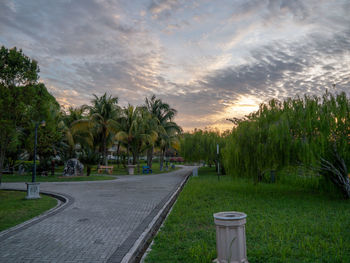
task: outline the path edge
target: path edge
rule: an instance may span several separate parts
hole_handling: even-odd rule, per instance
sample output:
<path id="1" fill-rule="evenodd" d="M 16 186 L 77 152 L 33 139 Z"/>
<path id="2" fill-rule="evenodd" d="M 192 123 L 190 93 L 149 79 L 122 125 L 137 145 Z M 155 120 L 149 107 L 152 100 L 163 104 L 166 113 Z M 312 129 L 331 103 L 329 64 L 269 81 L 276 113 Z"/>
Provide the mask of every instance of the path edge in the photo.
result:
<path id="1" fill-rule="evenodd" d="M 58 200 L 58 202 L 56 206 L 48 210 L 37 216 L 17 225 L 5 230 L 1 231 L 0 234 L 0 242 L 1 242 L 10 237 L 28 228 L 33 225 L 38 223 L 49 217 L 53 216 L 58 213 L 62 211 L 74 203 L 74 201 L 75 201 L 73 197 L 66 194 L 64 194 L 48 191 L 40 191 L 40 194 L 42 194 L 50 196 Z M 26 192 L 26 190 L 13 188 L 1 188 L 1 190 L 10 191 L 17 191 Z"/>
<path id="2" fill-rule="evenodd" d="M 153 219 L 144 231 L 135 242 L 131 248 L 122 259 L 121 263 L 135 263 L 140 261 L 143 255 L 146 251 L 163 222 L 166 218 L 170 210 L 174 204 L 178 196 L 184 187 L 192 173 L 192 171 L 189 171 L 180 185 L 174 192 L 168 200 Z"/>

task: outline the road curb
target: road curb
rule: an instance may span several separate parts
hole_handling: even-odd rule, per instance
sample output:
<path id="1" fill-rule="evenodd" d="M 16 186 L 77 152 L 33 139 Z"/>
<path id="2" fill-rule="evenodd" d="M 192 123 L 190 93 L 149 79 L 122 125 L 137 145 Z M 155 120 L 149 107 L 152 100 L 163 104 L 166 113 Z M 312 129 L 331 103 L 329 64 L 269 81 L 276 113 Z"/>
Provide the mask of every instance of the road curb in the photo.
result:
<path id="1" fill-rule="evenodd" d="M 15 226 L 0 232 L 0 242 L 1 242 L 10 237 L 28 228 L 33 225 L 38 223 L 49 217 L 53 216 L 62 211 L 74 203 L 74 198 L 66 194 L 64 194 L 48 191 L 40 191 L 40 194 L 42 194 L 50 196 L 55 198 L 58 200 L 58 204 L 54 207 L 47 211 L 31 219 L 19 224 Z M 19 191 L 26 192 L 26 190 L 13 188 L 1 188 L 0 190 L 11 191 Z"/>
<path id="2" fill-rule="evenodd" d="M 192 171 L 188 171 L 184 179 L 181 183 L 176 189 L 170 196 L 165 203 L 153 218 L 146 228 L 134 243 L 132 247 L 125 253 L 121 259 L 118 253 L 119 252 L 123 253 L 123 248 L 118 248 L 112 256 L 108 259 L 108 263 L 120 262 L 125 263 L 131 263 L 140 262 L 141 259 L 144 253 L 147 249 L 153 238 L 162 224 L 168 213 L 175 202 L 178 196 L 192 173 Z"/>

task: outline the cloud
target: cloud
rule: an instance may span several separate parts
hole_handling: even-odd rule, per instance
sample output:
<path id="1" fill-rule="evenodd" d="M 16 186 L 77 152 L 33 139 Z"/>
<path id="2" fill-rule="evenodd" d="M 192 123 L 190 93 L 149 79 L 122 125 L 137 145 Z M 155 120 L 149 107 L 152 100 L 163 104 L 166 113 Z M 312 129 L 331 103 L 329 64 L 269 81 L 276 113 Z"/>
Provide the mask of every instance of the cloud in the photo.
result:
<path id="1" fill-rule="evenodd" d="M 152 0 L 152 1 L 149 7 L 149 11 L 154 15 L 154 18 L 157 18 L 162 15 L 168 15 L 172 13 L 170 12 L 176 9 L 180 6 L 180 2 L 177 0 Z"/>
<path id="2" fill-rule="evenodd" d="M 320 95 L 327 89 L 333 91 L 332 85 L 336 83 L 336 92 L 344 91 L 350 94 L 349 86 L 350 82 L 350 53 L 346 48 L 350 43 L 350 32 L 341 32 L 326 37 L 314 34 L 303 43 L 296 42 L 292 43 L 272 43 L 251 52 L 251 62 L 240 66 L 229 66 L 212 72 L 203 77 L 191 86 L 184 86 L 185 94 L 180 98 L 170 96 L 168 99 L 181 108 L 180 114 L 183 122 L 188 127 L 197 127 L 227 125 L 226 118 L 233 117 L 243 117 L 242 113 L 247 114 L 247 109 L 254 109 L 260 103 L 276 97 L 282 99 L 306 93 Z M 241 103 L 247 98 L 251 98 L 252 104 Z M 197 89 L 201 92 L 192 92 Z"/>
<path id="3" fill-rule="evenodd" d="M 186 129 L 209 126 L 230 127 L 225 118 L 242 116 L 261 102 L 273 97 L 282 98 L 304 93 L 321 94 L 335 82 L 337 91 L 349 92 L 350 76 L 350 35 L 349 0 L 322 1 L 246 0 L 222 2 L 219 6 L 215 1 L 147 0 L 125 2 L 113 0 L 86 0 L 64 1 L 45 0 L 31 1 L 0 1 L 0 45 L 21 47 L 25 54 L 38 60 L 41 70 L 41 79 L 62 104 L 81 105 L 90 101 L 93 93 L 100 95 L 107 92 L 119 97 L 121 105 L 143 103 L 145 97 L 155 94 L 178 109 L 177 121 Z"/>

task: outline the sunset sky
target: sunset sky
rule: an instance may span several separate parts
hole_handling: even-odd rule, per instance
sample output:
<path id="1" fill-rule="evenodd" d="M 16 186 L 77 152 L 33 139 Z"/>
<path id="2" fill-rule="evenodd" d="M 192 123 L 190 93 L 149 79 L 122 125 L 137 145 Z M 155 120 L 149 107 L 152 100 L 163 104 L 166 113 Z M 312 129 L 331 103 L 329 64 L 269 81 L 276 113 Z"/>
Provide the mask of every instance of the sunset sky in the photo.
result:
<path id="1" fill-rule="evenodd" d="M 332 91 L 332 84 L 336 84 L 336 92 L 350 91 L 350 0 L 303 0 L 233 0 L 229 1 L 133 0 L 118 1 L 114 0 L 26 0 L 19 1 L 0 0 L 0 44 L 9 48 L 15 46 L 22 49 L 24 53 L 39 62 L 41 80 L 62 105 L 78 106 L 87 103 L 92 99 L 92 94 L 101 95 L 106 92 L 119 97 L 120 105 L 144 103 L 144 97 L 155 94 L 178 110 L 176 120 L 185 130 L 208 127 L 231 128 L 231 123 L 226 118 L 241 117 L 256 109 L 260 103 L 274 97 L 281 98 L 305 94 L 322 94 L 326 88 Z"/>

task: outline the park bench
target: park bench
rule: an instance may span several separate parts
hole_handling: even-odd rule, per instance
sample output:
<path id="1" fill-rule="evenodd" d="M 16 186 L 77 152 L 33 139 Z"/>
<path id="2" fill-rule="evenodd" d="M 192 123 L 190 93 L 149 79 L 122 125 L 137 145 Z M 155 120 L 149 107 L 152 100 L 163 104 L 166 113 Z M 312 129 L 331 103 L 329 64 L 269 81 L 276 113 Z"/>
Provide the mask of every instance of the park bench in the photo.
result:
<path id="1" fill-rule="evenodd" d="M 5 174 L 13 174 L 13 170 L 12 172 L 10 169 L 9 169 L 2 170 L 2 173 Z"/>
<path id="2" fill-rule="evenodd" d="M 106 170 L 109 174 L 112 174 L 113 170 L 113 166 L 99 166 L 98 171 L 98 173 L 102 173 L 104 171 L 102 170 Z"/>
<path id="3" fill-rule="evenodd" d="M 148 173 L 146 174 L 151 173 L 152 173 L 152 169 L 148 166 L 143 166 L 142 169 L 142 173 L 144 174 Z"/>

